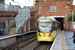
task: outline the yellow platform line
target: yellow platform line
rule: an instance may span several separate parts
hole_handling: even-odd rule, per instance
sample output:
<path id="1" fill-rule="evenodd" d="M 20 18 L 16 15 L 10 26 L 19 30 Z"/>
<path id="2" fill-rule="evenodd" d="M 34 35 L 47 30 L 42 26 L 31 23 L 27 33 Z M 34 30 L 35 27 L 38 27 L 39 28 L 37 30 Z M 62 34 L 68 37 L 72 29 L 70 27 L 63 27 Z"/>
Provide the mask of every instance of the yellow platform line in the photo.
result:
<path id="1" fill-rule="evenodd" d="M 9 35 L 13 35 L 17 33 L 8 33 Z"/>
<path id="2" fill-rule="evenodd" d="M 65 36 L 64 31 L 62 31 L 62 50 L 69 50 L 67 43 Z"/>

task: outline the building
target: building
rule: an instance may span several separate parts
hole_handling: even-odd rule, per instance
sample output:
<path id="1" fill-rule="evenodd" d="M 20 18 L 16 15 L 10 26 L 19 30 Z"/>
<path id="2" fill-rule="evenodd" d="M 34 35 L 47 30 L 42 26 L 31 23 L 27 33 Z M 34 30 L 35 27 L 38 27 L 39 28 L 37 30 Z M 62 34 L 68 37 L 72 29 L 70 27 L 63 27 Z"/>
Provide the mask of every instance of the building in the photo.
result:
<path id="1" fill-rule="evenodd" d="M 47 2 L 52 1 L 74 1 L 72 0 L 35 0 L 40 2 L 49 1 Z"/>
<path id="2" fill-rule="evenodd" d="M 0 29 L 3 28 L 5 28 L 5 22 L 6 20 L 10 21 L 8 20 L 13 20 L 16 16 L 18 13 L 18 9 L 20 9 L 20 6 L 18 5 L 9 5 L 0 3 Z"/>
<path id="3" fill-rule="evenodd" d="M 63 29 L 61 30 L 65 29 L 63 30 L 68 29 L 70 28 L 70 25 L 68 21 L 68 16 L 72 13 L 71 9 L 72 11 L 72 0 L 59 0 L 61 1 L 57 0 L 36 0 L 35 6 L 36 7 L 34 8 L 39 10 L 39 17 L 42 16 L 49 16 L 53 17 L 60 22 L 61 22 L 62 26 L 61 28 Z M 72 24 L 72 23 L 71 22 L 71 24 Z M 72 27 L 72 26 L 71 25 L 71 27 Z M 72 28 L 71 29 L 72 31 Z"/>
<path id="4" fill-rule="evenodd" d="M 75 5 L 73 5 L 73 8 L 75 14 Z"/>

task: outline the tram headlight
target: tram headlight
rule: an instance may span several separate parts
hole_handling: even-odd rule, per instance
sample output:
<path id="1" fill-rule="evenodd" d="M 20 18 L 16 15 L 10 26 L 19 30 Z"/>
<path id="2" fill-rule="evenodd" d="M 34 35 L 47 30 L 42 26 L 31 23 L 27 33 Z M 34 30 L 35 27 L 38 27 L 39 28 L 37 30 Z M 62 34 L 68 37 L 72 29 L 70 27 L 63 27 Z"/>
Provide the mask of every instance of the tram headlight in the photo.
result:
<path id="1" fill-rule="evenodd" d="M 52 34 L 49 34 L 49 38 L 51 35 Z"/>
<path id="2" fill-rule="evenodd" d="M 40 32 L 38 35 L 41 37 Z"/>

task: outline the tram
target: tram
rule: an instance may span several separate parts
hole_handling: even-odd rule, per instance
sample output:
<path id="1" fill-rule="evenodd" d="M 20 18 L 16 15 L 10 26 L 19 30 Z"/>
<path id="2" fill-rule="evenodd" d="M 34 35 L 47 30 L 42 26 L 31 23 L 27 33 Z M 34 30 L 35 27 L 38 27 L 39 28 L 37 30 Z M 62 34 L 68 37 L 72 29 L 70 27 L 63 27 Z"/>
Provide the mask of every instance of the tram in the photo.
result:
<path id="1" fill-rule="evenodd" d="M 54 41 L 55 37 L 56 37 L 56 32 L 59 28 L 59 23 L 61 22 L 59 22 L 53 18 L 51 17 L 39 17 L 37 20 L 38 29 L 37 32 L 37 40 L 40 41 L 47 41 L 51 42 Z"/>

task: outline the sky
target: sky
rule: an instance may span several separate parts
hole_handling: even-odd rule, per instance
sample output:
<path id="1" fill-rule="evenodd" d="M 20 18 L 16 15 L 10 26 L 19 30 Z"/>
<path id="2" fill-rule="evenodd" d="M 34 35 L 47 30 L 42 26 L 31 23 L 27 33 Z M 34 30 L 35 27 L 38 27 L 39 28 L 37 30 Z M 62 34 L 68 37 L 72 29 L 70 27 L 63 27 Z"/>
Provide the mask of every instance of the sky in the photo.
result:
<path id="1" fill-rule="evenodd" d="M 20 5 L 21 7 L 28 6 L 33 6 L 34 2 L 32 2 L 36 0 L 14 0 L 14 2 L 11 0 L 6 0 L 5 3 L 5 4 L 9 4 L 11 1 L 11 5 Z"/>
<path id="2" fill-rule="evenodd" d="M 8 4 L 9 4 L 10 1 L 12 5 L 19 5 L 23 8 L 25 6 L 33 6 L 35 0 L 13 0 L 16 2 L 14 2 L 11 0 L 6 0 L 5 3 Z M 75 5 L 75 0 L 73 0 L 73 5 Z"/>
<path id="3" fill-rule="evenodd" d="M 75 5 L 75 0 L 73 0 L 73 5 Z"/>

